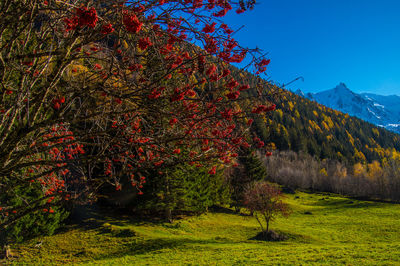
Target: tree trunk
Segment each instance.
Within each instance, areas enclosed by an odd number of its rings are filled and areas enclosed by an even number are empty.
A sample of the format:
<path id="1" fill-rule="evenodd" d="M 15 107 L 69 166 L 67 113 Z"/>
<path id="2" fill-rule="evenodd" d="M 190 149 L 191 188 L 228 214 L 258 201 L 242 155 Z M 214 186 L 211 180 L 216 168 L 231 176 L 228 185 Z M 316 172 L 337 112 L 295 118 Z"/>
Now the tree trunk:
<path id="1" fill-rule="evenodd" d="M 170 194 L 170 187 L 168 171 L 166 171 L 165 176 L 165 196 L 164 200 L 166 205 L 165 208 L 165 219 L 170 223 L 172 223 L 173 219 L 172 218 L 172 207 L 171 209 L 173 198 L 172 200 L 172 196 Z"/>
<path id="2" fill-rule="evenodd" d="M 0 256 L 0 259 L 4 259 L 8 260 L 13 258 L 15 256 L 12 253 L 9 245 L 3 245 L 2 248 Z"/>
<path id="3" fill-rule="evenodd" d="M 0 254 L 0 259 L 6 259 L 8 258 L 8 254 L 9 246 L 7 245 L 6 238 L 5 230 L 2 226 L 0 233 L 0 249 L 1 253 Z"/>
<path id="4" fill-rule="evenodd" d="M 174 222 L 173 221 L 171 208 L 167 207 L 165 210 L 165 219 L 170 223 Z"/>
<path id="5" fill-rule="evenodd" d="M 261 231 L 264 232 L 264 229 L 261 221 L 263 220 L 260 220 L 257 214 L 257 212 L 255 212 L 255 217 L 259 224 L 261 228 Z"/>

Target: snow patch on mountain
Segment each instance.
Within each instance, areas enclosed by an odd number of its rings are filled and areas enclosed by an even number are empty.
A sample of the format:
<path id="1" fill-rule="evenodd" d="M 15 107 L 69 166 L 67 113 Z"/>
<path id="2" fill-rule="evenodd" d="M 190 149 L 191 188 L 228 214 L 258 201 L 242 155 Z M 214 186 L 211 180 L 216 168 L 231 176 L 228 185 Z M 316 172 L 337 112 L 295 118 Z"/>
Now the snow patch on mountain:
<path id="1" fill-rule="evenodd" d="M 317 102 L 321 104 L 359 118 L 371 123 L 385 128 L 400 134 L 400 97 L 396 95 L 385 96 L 369 93 L 364 93 L 358 94 L 350 90 L 344 83 L 340 83 L 335 88 L 316 93 L 308 93 L 304 94 L 301 90 L 297 90 L 295 93 L 301 96 Z"/>
<path id="2" fill-rule="evenodd" d="M 386 107 L 382 105 L 377 103 L 374 103 L 374 106 L 381 107 L 381 108 L 385 108 Z"/>

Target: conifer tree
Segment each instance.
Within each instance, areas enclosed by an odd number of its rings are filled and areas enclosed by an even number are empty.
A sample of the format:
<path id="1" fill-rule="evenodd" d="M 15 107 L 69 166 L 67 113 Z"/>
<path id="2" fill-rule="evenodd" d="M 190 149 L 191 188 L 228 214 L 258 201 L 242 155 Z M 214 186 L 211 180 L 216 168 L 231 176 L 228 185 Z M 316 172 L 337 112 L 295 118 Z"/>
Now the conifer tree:
<path id="1" fill-rule="evenodd" d="M 230 178 L 230 182 L 232 193 L 232 204 L 235 208 L 238 212 L 243 205 L 243 194 L 247 186 L 253 182 L 258 181 L 264 180 L 266 178 L 267 172 L 265 167 L 259 158 L 256 156 L 254 151 L 248 149 L 241 151 L 239 158 L 240 167 L 234 169 L 233 173 Z"/>

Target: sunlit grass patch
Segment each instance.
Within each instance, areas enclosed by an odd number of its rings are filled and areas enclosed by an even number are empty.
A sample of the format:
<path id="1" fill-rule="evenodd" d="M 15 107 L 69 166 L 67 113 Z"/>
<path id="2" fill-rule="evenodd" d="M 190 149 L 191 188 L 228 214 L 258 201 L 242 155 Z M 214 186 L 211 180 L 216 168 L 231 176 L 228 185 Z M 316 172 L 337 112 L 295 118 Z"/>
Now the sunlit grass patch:
<path id="1" fill-rule="evenodd" d="M 142 264 L 157 265 L 203 264 L 208 265 L 235 264 L 282 264 L 286 265 L 301 264 L 348 264 L 355 265 L 400 264 L 400 205 L 385 203 L 361 201 L 345 198 L 331 194 L 312 194 L 299 192 L 294 195 L 287 195 L 286 200 L 293 209 L 293 213 L 288 219 L 279 218 L 271 224 L 271 229 L 288 236 L 286 241 L 271 242 L 251 240 L 260 230 L 254 218 L 228 211 L 212 212 L 195 217 L 187 217 L 171 223 L 152 222 L 135 220 L 134 217 L 117 217 L 97 215 L 93 220 L 86 219 L 85 226 L 71 226 L 66 230 L 53 236 L 34 239 L 13 248 L 19 257 L 15 263 L 26 263 L 58 264 L 63 263 L 122 265 Z M 38 247 L 36 246 L 38 242 L 43 243 Z"/>

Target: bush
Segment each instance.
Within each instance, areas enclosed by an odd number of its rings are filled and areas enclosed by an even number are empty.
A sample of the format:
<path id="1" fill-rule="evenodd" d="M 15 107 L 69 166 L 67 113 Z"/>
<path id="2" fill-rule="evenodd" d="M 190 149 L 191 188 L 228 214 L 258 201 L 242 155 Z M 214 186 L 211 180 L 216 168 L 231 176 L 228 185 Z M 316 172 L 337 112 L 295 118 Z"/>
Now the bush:
<path id="1" fill-rule="evenodd" d="M 261 232 L 256 235 L 253 239 L 255 240 L 268 241 L 283 241 L 287 239 L 288 238 L 284 235 L 278 233 L 273 230 L 269 230 L 268 232 Z"/>
<path id="2" fill-rule="evenodd" d="M 68 217 L 69 213 L 65 208 L 61 206 L 61 202 L 56 199 L 52 200 L 51 204 L 47 198 L 42 204 L 48 208 L 44 209 L 37 209 L 21 217 L 11 224 L 1 233 L 0 242 L 6 242 L 13 241 L 20 242 L 26 239 L 42 235 L 51 235 L 61 226 L 63 221 Z M 36 183 L 32 183 L 32 184 L 16 186 L 13 191 L 1 191 L 0 196 L 0 206 L 14 206 L 17 208 L 25 206 L 27 202 L 34 202 L 43 197 L 43 192 L 41 186 Z M 10 214 L 4 212 L 4 216 L 13 215 L 11 214 L 18 215 L 18 212 Z"/>

